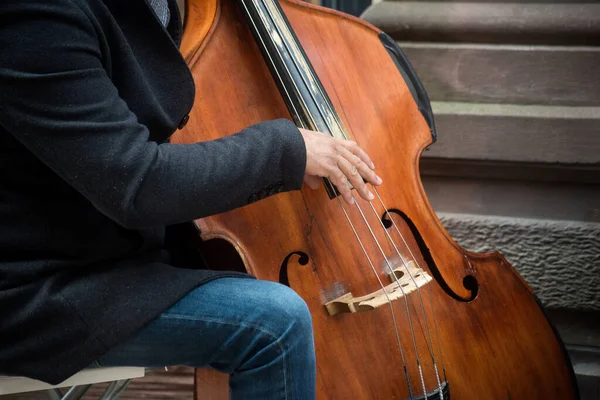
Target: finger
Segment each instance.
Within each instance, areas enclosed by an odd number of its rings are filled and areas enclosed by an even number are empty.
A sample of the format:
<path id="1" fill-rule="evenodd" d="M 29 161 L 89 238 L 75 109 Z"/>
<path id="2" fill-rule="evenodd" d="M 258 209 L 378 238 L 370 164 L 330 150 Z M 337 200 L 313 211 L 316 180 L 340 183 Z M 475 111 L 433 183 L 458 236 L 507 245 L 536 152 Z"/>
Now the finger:
<path id="1" fill-rule="evenodd" d="M 317 176 L 311 175 L 305 175 L 304 180 L 304 182 L 308 184 L 308 185 L 311 189 L 315 190 L 319 188 L 321 183 L 321 178 Z"/>
<path id="2" fill-rule="evenodd" d="M 338 162 L 338 166 L 344 174 L 349 182 L 354 186 L 360 196 L 366 200 L 373 200 L 374 196 L 370 191 L 364 181 L 359 172 L 357 167 L 351 164 L 347 159 L 340 155 Z"/>
<path id="3" fill-rule="evenodd" d="M 351 188 L 350 183 L 346 178 L 343 172 L 336 166 L 332 166 L 330 176 L 329 174 L 329 179 L 336 187 L 338 191 L 345 201 L 350 205 L 354 204 L 354 199 L 351 192 Z"/>
<path id="4" fill-rule="evenodd" d="M 342 147 L 340 153 L 345 159 L 352 163 L 359 175 L 373 185 L 380 185 L 382 182 L 381 178 L 358 157 L 345 148 Z M 354 169 L 350 172 L 354 173 Z"/>
<path id="5" fill-rule="evenodd" d="M 372 169 L 376 168 L 375 167 L 372 161 L 368 155 L 356 142 L 348 140 L 340 140 L 341 144 L 348 150 L 353 154 L 360 158 L 360 160 Z"/>

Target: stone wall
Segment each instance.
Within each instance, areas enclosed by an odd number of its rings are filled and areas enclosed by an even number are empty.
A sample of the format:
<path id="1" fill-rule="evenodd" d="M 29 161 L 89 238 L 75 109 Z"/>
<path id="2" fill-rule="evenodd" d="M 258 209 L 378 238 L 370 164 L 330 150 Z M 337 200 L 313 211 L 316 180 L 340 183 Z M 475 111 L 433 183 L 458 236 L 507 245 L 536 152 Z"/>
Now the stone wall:
<path id="1" fill-rule="evenodd" d="M 585 311 L 600 311 L 600 224 L 550 220 L 481 216 L 462 214 L 442 213 L 440 217 L 444 225 L 455 240 L 468 250 L 476 252 L 500 251 L 530 285 L 542 302 L 550 309 L 575 309 Z"/>

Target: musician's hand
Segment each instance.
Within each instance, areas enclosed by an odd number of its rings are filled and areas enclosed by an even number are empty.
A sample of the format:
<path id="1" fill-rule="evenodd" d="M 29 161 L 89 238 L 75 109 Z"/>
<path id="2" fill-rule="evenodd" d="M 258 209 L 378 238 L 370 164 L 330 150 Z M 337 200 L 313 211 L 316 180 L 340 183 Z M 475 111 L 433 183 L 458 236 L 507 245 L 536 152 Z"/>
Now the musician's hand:
<path id="1" fill-rule="evenodd" d="M 355 203 L 351 192 L 350 183 L 362 197 L 367 200 L 373 200 L 373 195 L 369 190 L 363 179 L 374 185 L 381 185 L 381 179 L 373 172 L 374 166 L 368 155 L 355 142 L 333 138 L 328 135 L 304 129 L 300 129 L 306 145 L 307 161 L 305 176 L 305 182 L 313 189 L 318 188 L 322 178 L 327 178 L 335 185 L 346 202 L 350 204 Z"/>

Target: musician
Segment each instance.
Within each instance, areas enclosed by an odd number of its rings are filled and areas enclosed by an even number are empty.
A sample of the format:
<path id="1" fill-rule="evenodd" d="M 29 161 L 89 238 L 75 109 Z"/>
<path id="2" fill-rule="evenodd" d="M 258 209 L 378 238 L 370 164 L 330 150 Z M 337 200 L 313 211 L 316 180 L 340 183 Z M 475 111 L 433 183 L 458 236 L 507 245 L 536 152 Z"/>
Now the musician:
<path id="1" fill-rule="evenodd" d="M 363 198 L 372 196 L 363 181 L 380 184 L 368 155 L 355 144 L 296 127 L 290 120 L 264 121 L 222 139 L 187 145 L 168 144 L 169 135 L 185 126 L 194 101 L 194 85 L 190 72 L 178 49 L 182 34 L 182 18 L 174 0 L 3 0 L 0 11 L 0 375 L 22 375 L 57 384 L 87 366 L 145 366 L 183 365 L 212 368 L 231 374 L 230 385 L 233 399 L 309 399 L 315 397 L 315 361 L 311 317 L 305 303 L 291 288 L 239 273 L 210 271 L 201 265 L 177 264 L 167 243 L 181 240 L 168 236 L 174 226 L 242 206 L 280 192 L 299 190 L 305 181 L 315 188 L 322 176 L 336 183 L 346 201 L 352 202 L 350 183 Z"/>

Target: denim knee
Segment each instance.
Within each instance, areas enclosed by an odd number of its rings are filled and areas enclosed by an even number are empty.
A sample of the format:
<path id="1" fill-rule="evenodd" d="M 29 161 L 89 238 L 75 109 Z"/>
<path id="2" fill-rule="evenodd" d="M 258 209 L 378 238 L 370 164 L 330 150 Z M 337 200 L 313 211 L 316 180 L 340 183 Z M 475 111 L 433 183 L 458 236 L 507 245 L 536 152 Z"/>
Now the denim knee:
<path id="1" fill-rule="evenodd" d="M 267 319 L 280 328 L 280 334 L 283 335 L 289 330 L 293 331 L 294 336 L 298 335 L 302 337 L 310 336 L 312 339 L 312 317 L 306 303 L 295 291 L 284 285 L 280 284 L 272 284 L 276 286 L 271 290 L 270 297 L 269 306 L 265 308 L 265 315 L 262 317 Z"/>

